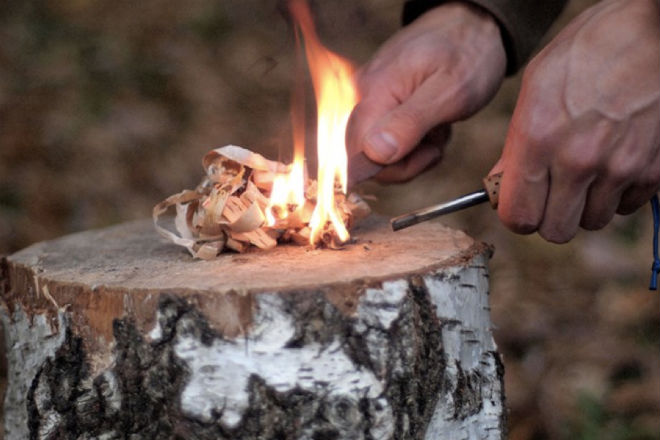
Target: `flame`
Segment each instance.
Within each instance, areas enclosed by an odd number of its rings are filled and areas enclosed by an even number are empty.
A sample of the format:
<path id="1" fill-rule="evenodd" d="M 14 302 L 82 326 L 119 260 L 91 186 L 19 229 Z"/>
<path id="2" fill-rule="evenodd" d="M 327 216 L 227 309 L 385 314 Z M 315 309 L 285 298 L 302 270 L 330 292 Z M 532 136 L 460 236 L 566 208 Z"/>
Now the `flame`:
<path id="1" fill-rule="evenodd" d="M 293 163 L 288 173 L 277 174 L 274 178 L 268 205 L 266 209 L 266 220 L 268 226 L 275 226 L 277 221 L 286 218 L 291 214 L 303 208 L 306 200 L 305 195 L 305 184 L 306 178 L 304 152 L 304 118 L 302 121 L 297 107 L 301 100 L 294 96 L 292 110 L 292 115 L 294 146 L 294 158 Z"/>
<path id="2" fill-rule="evenodd" d="M 318 242 L 328 222 L 330 222 L 340 240 L 345 242 L 350 236 L 344 224 L 341 214 L 337 211 L 335 203 L 335 183 L 339 184 L 342 191 L 346 193 L 347 177 L 347 158 L 345 140 L 346 125 L 351 112 L 358 100 L 357 90 L 354 81 L 354 70 L 350 62 L 325 48 L 320 42 L 307 3 L 303 0 L 290 0 L 289 5 L 293 18 L 303 35 L 305 43 L 305 49 L 317 104 L 317 133 L 318 183 L 317 202 L 310 221 L 311 234 L 309 242 L 313 245 Z"/>
<path id="3" fill-rule="evenodd" d="M 296 80 L 293 88 L 291 117 L 293 126 L 294 160 L 290 172 L 275 176 L 266 213 L 267 225 L 274 226 L 280 220 L 303 208 L 305 204 L 304 121 L 304 87 L 302 58 L 300 54 L 301 43 L 300 32 L 304 39 L 306 55 L 311 76 L 317 104 L 317 151 L 318 163 L 316 203 L 309 224 L 311 230 L 310 243 L 316 245 L 330 224 L 341 242 L 347 241 L 350 237 L 341 214 L 336 208 L 335 195 L 338 188 L 345 194 L 347 189 L 347 158 L 345 140 L 346 128 L 350 114 L 358 100 L 357 89 L 354 82 L 354 69 L 348 61 L 325 48 L 320 42 L 316 32 L 309 8 L 305 0 L 289 0 L 289 7 L 295 23 L 296 49 Z"/>
<path id="4" fill-rule="evenodd" d="M 304 157 L 305 145 L 305 112 L 304 79 L 304 67 L 300 49 L 301 41 L 297 31 L 295 35 L 296 52 L 295 81 L 292 90 L 291 103 L 291 117 L 293 134 L 294 152 L 293 164 L 289 173 L 277 175 L 273 181 L 269 203 L 266 209 L 267 226 L 274 226 L 278 219 L 287 218 L 289 214 L 303 208 L 305 201 L 305 161 Z"/>

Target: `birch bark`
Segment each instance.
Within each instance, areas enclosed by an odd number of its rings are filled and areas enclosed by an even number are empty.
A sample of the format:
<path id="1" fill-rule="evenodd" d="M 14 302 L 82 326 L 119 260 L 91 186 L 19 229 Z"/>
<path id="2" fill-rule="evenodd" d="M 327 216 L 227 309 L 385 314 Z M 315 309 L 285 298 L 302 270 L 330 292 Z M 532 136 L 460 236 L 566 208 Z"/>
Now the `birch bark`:
<path id="1" fill-rule="evenodd" d="M 488 247 L 434 222 L 392 234 L 385 223 L 376 219 L 354 231 L 355 242 L 340 251 L 284 247 L 268 252 L 224 255 L 212 262 L 194 261 L 178 248 L 158 240 L 148 222 L 129 223 L 34 245 L 3 260 L 0 289 L 5 305 L 3 314 L 8 350 L 9 377 L 5 405 L 5 439 L 27 439 L 500 439 L 504 438 L 503 369 L 492 338 L 488 299 Z"/>

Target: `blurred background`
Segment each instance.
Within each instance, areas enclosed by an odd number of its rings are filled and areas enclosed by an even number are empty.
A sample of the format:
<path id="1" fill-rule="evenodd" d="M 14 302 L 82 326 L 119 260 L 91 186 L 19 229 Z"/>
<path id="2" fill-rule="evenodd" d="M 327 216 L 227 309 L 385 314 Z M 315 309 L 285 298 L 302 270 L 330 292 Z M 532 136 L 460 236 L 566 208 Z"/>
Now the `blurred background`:
<path id="1" fill-rule="evenodd" d="M 64 234 L 150 216 L 152 206 L 170 194 L 196 186 L 201 176 L 201 158 L 209 148 L 235 143 L 277 158 L 290 148 L 289 103 L 294 61 L 291 33 L 277 0 L 189 0 L 184 3 L 160 0 L 27 0 L 20 2 L 0 1 L 0 254 L 8 254 L 37 241 L 51 239 Z M 660 439 L 660 300 L 647 287 L 651 257 L 651 209 L 617 219 L 601 232 L 582 232 L 569 245 L 550 245 L 536 236 L 515 236 L 502 227 L 490 208 L 483 205 L 441 220 L 497 248 L 491 263 L 491 298 L 496 339 L 505 359 L 510 439 Z M 409 184 L 396 186 L 363 185 L 361 192 L 377 196 L 372 208 L 388 217 L 432 204 L 474 189 L 498 157 L 520 84 L 520 75 L 508 79 L 494 101 L 477 116 L 456 126 L 443 163 Z M 320 1 L 311 2 L 321 38 L 329 47 L 362 65 L 380 44 L 398 28 L 402 0 Z M 591 4 L 591 0 L 573 0 L 550 34 Z"/>

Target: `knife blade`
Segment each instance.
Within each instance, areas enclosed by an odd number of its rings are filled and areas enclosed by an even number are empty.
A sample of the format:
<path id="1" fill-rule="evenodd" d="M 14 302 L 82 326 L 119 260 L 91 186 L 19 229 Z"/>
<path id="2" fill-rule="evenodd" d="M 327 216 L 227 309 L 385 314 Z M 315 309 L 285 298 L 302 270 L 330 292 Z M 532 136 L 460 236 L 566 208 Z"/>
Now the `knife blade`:
<path id="1" fill-rule="evenodd" d="M 383 169 L 383 165 L 375 163 L 366 156 L 362 151 L 348 158 L 348 188 L 352 188 L 356 184 L 376 175 L 379 171 Z"/>
<path id="2" fill-rule="evenodd" d="M 499 189 L 502 173 L 499 173 L 488 176 L 483 179 L 483 189 L 472 192 L 447 202 L 414 211 L 391 219 L 390 223 L 393 230 L 397 231 L 434 218 L 460 210 L 471 207 L 484 202 L 489 201 L 493 209 L 497 209 L 499 197 Z"/>

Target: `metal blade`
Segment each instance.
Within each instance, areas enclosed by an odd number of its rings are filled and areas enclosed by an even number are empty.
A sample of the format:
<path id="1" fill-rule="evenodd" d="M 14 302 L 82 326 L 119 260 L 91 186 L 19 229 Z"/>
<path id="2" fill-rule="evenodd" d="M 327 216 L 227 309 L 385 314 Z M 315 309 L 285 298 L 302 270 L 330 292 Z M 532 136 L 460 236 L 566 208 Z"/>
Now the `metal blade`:
<path id="1" fill-rule="evenodd" d="M 372 161 L 361 151 L 348 159 L 348 188 L 352 188 L 356 184 L 376 175 L 383 167 L 383 166 Z"/>
<path id="2" fill-rule="evenodd" d="M 480 190 L 465 195 L 451 201 L 414 211 L 391 219 L 392 230 L 396 231 L 419 223 L 440 216 L 461 210 L 485 202 L 489 201 L 488 193 L 484 190 Z"/>

